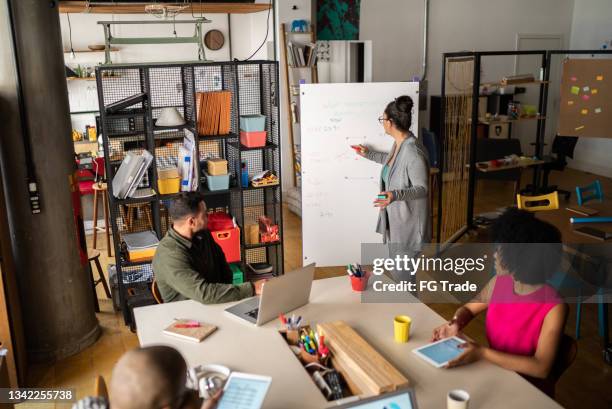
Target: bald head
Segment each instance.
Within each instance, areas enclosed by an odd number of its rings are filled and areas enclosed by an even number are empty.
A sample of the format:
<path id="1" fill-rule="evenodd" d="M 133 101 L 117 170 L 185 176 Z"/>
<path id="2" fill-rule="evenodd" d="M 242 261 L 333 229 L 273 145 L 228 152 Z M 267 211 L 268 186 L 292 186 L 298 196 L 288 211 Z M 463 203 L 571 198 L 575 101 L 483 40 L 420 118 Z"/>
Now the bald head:
<path id="1" fill-rule="evenodd" d="M 115 409 L 157 409 L 175 406 L 184 390 L 186 379 L 186 364 L 180 353 L 171 347 L 163 346 L 152 346 L 129 351 L 120 358 L 113 371 L 110 386 L 111 407 Z"/>

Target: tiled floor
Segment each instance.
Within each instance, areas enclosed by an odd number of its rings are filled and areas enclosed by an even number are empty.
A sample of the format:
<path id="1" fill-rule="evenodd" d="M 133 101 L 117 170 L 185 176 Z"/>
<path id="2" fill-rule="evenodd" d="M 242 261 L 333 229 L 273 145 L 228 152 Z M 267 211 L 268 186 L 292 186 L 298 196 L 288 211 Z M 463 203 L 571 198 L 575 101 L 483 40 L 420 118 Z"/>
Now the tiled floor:
<path id="1" fill-rule="evenodd" d="M 94 377 L 102 374 L 108 381 L 114 364 L 125 351 L 138 346 L 137 338 L 123 323 L 122 316 L 112 310 L 111 301 L 106 299 L 100 287 L 98 293 L 101 311 L 97 316 L 102 329 L 102 336 L 94 345 L 76 355 L 51 365 L 43 365 L 31 366 L 29 374 L 29 386 L 48 387 L 71 387 L 76 389 L 77 397 L 82 397 L 92 393 Z M 576 361 L 561 379 L 558 386 L 557 399 L 563 406 L 570 408 L 612 408 L 612 394 L 609 389 L 612 384 L 612 367 L 605 364 L 602 359 L 600 341 L 597 332 L 597 315 L 594 305 L 587 305 L 583 313 L 582 337 L 579 341 L 579 352 Z M 301 220 L 290 212 L 284 212 L 285 270 L 290 271 L 301 265 Z M 508 205 L 512 200 L 512 184 L 490 181 L 479 186 L 479 196 L 476 201 L 476 212 L 488 211 L 504 205 Z M 585 184 L 595 178 L 593 175 L 567 170 L 563 175 L 562 185 L 569 189 L 577 184 Z M 484 320 L 480 318 L 469 326 L 466 333 L 484 344 Z M 344 267 L 317 268 L 316 278 L 324 278 L 343 274 Z M 435 304 L 430 306 L 445 318 L 450 318 L 458 305 Z M 17 405 L 19 409 L 30 408 L 34 409 L 67 408 L 71 405 L 36 404 L 38 405 Z M 575 319 L 575 307 L 571 306 L 566 333 L 573 334 Z M 612 191 L 612 180 L 600 177 L 606 191 Z M 107 263 L 105 248 L 102 246 L 102 263 L 105 267 Z M 104 247 L 104 239 L 100 243 Z"/>

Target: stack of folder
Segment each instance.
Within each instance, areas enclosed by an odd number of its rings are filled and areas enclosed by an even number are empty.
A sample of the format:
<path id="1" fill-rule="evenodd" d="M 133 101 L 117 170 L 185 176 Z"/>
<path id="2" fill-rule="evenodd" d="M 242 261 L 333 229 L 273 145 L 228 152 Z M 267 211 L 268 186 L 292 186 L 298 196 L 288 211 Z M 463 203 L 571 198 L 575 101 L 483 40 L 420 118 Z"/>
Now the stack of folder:
<path id="1" fill-rule="evenodd" d="M 200 92 L 196 93 L 197 120 L 197 130 L 200 135 L 225 135 L 230 133 L 231 127 L 231 91 L 215 91 L 213 92 Z"/>
<path id="2" fill-rule="evenodd" d="M 143 231 L 145 232 L 131 233 L 124 234 L 122 238 L 126 249 L 129 261 L 134 262 L 147 261 L 152 260 L 158 245 L 159 241 L 156 235 L 153 231 Z"/>

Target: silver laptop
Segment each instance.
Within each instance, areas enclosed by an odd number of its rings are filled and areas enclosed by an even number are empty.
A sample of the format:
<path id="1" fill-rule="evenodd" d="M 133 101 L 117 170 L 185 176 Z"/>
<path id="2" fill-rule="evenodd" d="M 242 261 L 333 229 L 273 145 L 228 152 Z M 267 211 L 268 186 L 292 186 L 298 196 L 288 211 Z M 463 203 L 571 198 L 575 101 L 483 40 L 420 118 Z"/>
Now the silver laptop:
<path id="1" fill-rule="evenodd" d="M 417 404 L 414 389 L 412 388 L 404 388 L 395 391 L 368 398 L 362 399 L 345 404 L 342 404 L 332 407 L 338 409 L 364 409 L 387 408 L 392 409 L 396 408 L 401 409 L 417 409 Z"/>
<path id="2" fill-rule="evenodd" d="M 282 276 L 272 279 L 265 283 L 261 295 L 246 300 L 226 309 L 225 311 L 258 326 L 262 325 L 282 314 L 289 312 L 308 303 L 316 264 L 312 264 L 285 274 Z"/>

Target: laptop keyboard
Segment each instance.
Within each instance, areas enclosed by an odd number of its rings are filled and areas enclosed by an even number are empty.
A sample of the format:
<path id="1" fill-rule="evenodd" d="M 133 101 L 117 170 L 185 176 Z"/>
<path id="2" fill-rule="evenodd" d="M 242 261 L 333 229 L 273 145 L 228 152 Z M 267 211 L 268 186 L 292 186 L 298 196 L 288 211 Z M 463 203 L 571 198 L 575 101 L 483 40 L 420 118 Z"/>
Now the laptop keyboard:
<path id="1" fill-rule="evenodd" d="M 254 309 L 245 313 L 247 315 L 253 318 L 253 319 L 257 319 L 258 315 L 259 307 L 258 307 Z"/>

